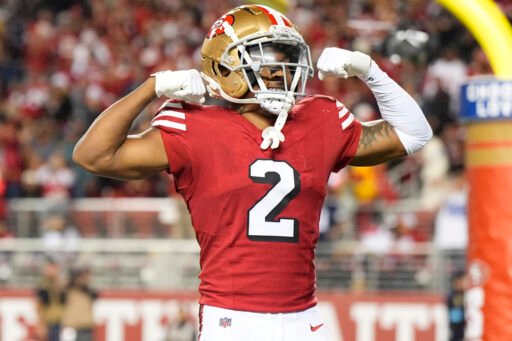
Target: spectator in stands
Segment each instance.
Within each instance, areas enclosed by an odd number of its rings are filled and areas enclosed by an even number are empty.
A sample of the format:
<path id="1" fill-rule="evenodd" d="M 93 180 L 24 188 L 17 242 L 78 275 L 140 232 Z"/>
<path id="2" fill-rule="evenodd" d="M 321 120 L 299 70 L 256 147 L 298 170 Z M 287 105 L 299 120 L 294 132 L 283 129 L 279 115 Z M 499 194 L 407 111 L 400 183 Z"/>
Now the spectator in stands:
<path id="1" fill-rule="evenodd" d="M 14 235 L 12 231 L 10 230 L 6 220 L 0 217 L 0 239 L 12 238 Z"/>
<path id="2" fill-rule="evenodd" d="M 74 184 L 75 178 L 75 173 L 68 165 L 66 160 L 64 154 L 59 151 L 55 151 L 51 155 L 48 160 L 36 170 L 35 176 L 37 182 L 41 188 L 42 196 L 49 199 L 58 200 L 62 201 L 70 198 L 71 194 L 71 190 Z"/>
<path id="3" fill-rule="evenodd" d="M 35 152 L 31 150 L 27 150 L 25 154 L 25 167 L 21 175 L 21 186 L 22 192 L 24 197 L 41 197 L 41 189 L 37 178 L 36 173 L 43 163 L 42 159 Z"/>
<path id="4" fill-rule="evenodd" d="M 464 174 L 460 172 L 456 174 L 452 180 L 452 187 L 436 214 L 434 222 L 433 243 L 435 248 L 437 249 L 444 261 L 442 265 L 445 273 L 450 273 L 460 268 L 466 262 L 466 250 L 469 237 L 468 232 L 467 209 L 467 203 L 468 189 L 466 183 Z M 444 282 L 449 285 L 447 278 L 444 278 Z"/>
<path id="5" fill-rule="evenodd" d="M 70 95 L 70 79 L 65 73 L 61 72 L 52 75 L 50 79 L 51 84 L 49 96 L 46 106 L 47 114 L 55 120 L 61 128 L 65 128 L 65 124 L 70 118 L 72 114 L 72 103 Z"/>
<path id="6" fill-rule="evenodd" d="M 450 98 L 450 112 L 446 112 L 445 115 L 449 115 L 458 111 L 459 99 L 459 91 L 460 87 L 467 77 L 467 66 L 462 59 L 456 45 L 448 45 L 442 47 L 441 53 L 441 57 L 437 59 L 428 67 L 423 95 L 428 98 L 435 96 L 438 91 L 443 90 L 449 94 Z"/>
<path id="7" fill-rule="evenodd" d="M 493 75 L 493 71 L 489 63 L 489 61 L 485 53 L 480 46 L 473 51 L 468 68 L 468 76 L 479 75 Z"/>
<path id="8" fill-rule="evenodd" d="M 43 267 L 42 277 L 38 286 L 35 291 L 36 304 L 36 308 L 39 324 L 37 330 L 37 336 L 39 340 L 56 341 L 60 341 L 60 336 L 61 326 L 60 322 L 63 314 L 64 290 L 62 281 L 60 275 L 60 266 L 50 258 Z"/>
<path id="9" fill-rule="evenodd" d="M 449 341 L 464 341 L 464 331 L 466 326 L 464 308 L 464 294 L 466 279 L 464 272 L 456 272 L 451 281 L 450 291 L 447 297 L 446 304 L 447 304 L 449 323 Z"/>
<path id="10" fill-rule="evenodd" d="M 379 178 L 384 168 L 381 166 L 377 166 L 373 167 L 358 167 L 350 168 L 349 170 L 352 182 L 352 191 L 359 204 L 363 206 L 370 206 L 380 199 L 380 183 Z"/>
<path id="11" fill-rule="evenodd" d="M 417 223 L 417 218 L 414 213 L 407 212 L 396 215 L 393 222 L 391 226 L 394 237 L 394 242 L 393 249 L 394 253 L 401 254 L 406 254 L 414 251 L 416 242 L 415 230 Z"/>
<path id="12" fill-rule="evenodd" d="M 90 277 L 91 273 L 89 267 L 79 267 L 71 270 L 69 283 L 65 290 L 64 299 L 64 307 L 62 317 L 63 339 L 65 339 L 69 336 L 76 335 L 72 340 L 79 341 L 94 341 L 94 331 L 93 304 L 98 296 L 97 292 L 90 287 Z"/>
<path id="13" fill-rule="evenodd" d="M 389 253 L 392 251 L 394 243 L 394 236 L 389 226 L 383 222 L 383 218 L 380 212 L 364 212 L 363 214 L 359 214 L 357 225 L 362 227 L 360 235 L 361 250 L 365 253 L 371 255 L 384 255 Z"/>
<path id="14" fill-rule="evenodd" d="M 467 246 L 468 238 L 467 207 L 467 187 L 465 177 L 463 173 L 459 172 L 453 176 L 452 187 L 438 211 L 435 219 L 434 234 L 433 240 L 436 247 L 441 250 L 465 250 Z"/>
<path id="15" fill-rule="evenodd" d="M 425 111 L 427 118 L 432 126 L 434 133 L 437 135 L 441 134 L 445 126 L 449 123 L 455 120 L 454 113 L 451 112 L 450 105 L 451 99 L 450 95 L 441 85 L 441 81 L 436 78 L 437 86 L 435 93 L 430 96 L 424 97 L 423 104 L 423 108 Z"/>
<path id="16" fill-rule="evenodd" d="M 319 230 L 320 234 L 319 239 L 321 241 L 329 241 L 338 240 L 342 238 L 353 238 L 353 231 L 350 231 L 350 227 L 348 223 L 352 218 L 354 201 L 352 197 L 348 197 L 344 192 L 350 192 L 346 190 L 349 175 L 347 169 L 343 169 L 336 173 L 332 173 L 330 174 L 327 186 L 327 195 L 320 215 L 319 226 Z M 345 200 L 340 200 L 343 195 Z"/>
<path id="17" fill-rule="evenodd" d="M 180 306 L 177 315 L 175 319 L 171 320 L 167 328 L 166 336 L 165 341 L 196 341 L 196 327 L 193 318 L 187 312 L 184 307 Z"/>
<path id="18" fill-rule="evenodd" d="M 158 213 L 158 224 L 162 227 L 160 235 L 174 239 L 181 239 L 194 238 L 193 228 L 190 219 L 185 203 L 175 195 L 172 202 L 163 210 Z"/>
<path id="19" fill-rule="evenodd" d="M 440 135 L 445 145 L 450 167 L 450 172 L 455 173 L 460 173 L 464 168 L 464 161 L 465 152 L 464 154 L 465 136 L 465 128 L 455 122 L 453 122 L 446 125 L 443 130 L 442 134 Z"/>
<path id="20" fill-rule="evenodd" d="M 48 253 L 54 255 L 69 256 L 72 255 L 67 253 L 75 251 L 80 239 L 80 235 L 77 229 L 69 223 L 67 218 L 63 212 L 55 211 L 49 213 L 44 219 L 42 223 L 42 231 L 41 236 L 44 246 Z"/>
<path id="21" fill-rule="evenodd" d="M 1 113 L 0 115 L 0 197 L 13 198 L 20 196 L 21 192 L 20 183 L 20 178 L 23 167 L 23 163 L 20 144 L 18 138 L 19 128 L 15 121 L 11 120 L 3 120 Z"/>
<path id="22" fill-rule="evenodd" d="M 422 183 L 422 187 L 420 197 L 422 207 L 428 210 L 435 210 L 440 206 L 450 189 L 450 184 L 448 176 L 450 166 L 445 144 L 439 136 L 434 135 L 433 137 L 420 152 L 418 155 L 421 165 L 420 176 Z"/>

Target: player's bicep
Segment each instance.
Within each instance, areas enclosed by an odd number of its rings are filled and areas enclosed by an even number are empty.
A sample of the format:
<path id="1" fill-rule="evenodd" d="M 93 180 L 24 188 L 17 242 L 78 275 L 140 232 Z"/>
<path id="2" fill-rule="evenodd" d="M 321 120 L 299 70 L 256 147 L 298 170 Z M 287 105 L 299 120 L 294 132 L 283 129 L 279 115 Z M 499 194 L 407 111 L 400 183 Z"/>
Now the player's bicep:
<path id="1" fill-rule="evenodd" d="M 374 121 L 362 123 L 362 130 L 356 154 L 350 163 L 353 166 L 370 166 L 378 164 L 407 155 L 406 151 L 403 146 L 394 128 L 387 122 L 383 120 Z"/>
<path id="2" fill-rule="evenodd" d="M 101 175 L 109 177 L 124 179 L 138 179 L 147 177 L 158 173 L 169 167 L 164 145 L 159 130 L 154 128 L 150 128 L 144 132 L 136 135 L 129 135 L 127 139 L 117 151 L 108 169 Z"/>

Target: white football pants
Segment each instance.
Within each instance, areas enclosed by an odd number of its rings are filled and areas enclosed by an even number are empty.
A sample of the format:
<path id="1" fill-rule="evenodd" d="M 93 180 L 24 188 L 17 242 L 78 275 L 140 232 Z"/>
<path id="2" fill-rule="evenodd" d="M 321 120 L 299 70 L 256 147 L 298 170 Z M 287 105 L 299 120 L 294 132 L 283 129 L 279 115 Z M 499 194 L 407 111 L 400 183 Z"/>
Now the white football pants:
<path id="1" fill-rule="evenodd" d="M 317 307 L 313 307 L 304 311 L 289 313 L 257 313 L 232 310 L 205 305 L 201 307 L 200 316 L 200 326 L 199 341 L 330 341 L 328 330 L 321 318 Z"/>

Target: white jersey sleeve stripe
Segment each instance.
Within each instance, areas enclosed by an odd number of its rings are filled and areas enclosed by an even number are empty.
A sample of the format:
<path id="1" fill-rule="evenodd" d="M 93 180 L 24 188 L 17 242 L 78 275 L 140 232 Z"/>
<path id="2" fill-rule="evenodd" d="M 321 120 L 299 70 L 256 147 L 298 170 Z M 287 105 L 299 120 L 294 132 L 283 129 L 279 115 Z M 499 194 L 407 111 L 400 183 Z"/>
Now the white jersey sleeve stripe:
<path id="1" fill-rule="evenodd" d="M 339 112 L 339 116 L 340 120 L 342 118 L 349 112 L 347 108 L 343 107 Z"/>
<path id="2" fill-rule="evenodd" d="M 342 123 L 341 125 L 343 130 L 344 130 L 350 126 L 350 125 L 354 120 L 354 115 L 352 114 L 350 114 Z"/>
<path id="3" fill-rule="evenodd" d="M 160 106 L 159 110 L 161 110 L 167 108 L 177 108 L 182 109 L 183 107 L 181 103 L 179 102 L 173 102 L 173 100 L 172 99 L 165 102 Z"/>
<path id="4" fill-rule="evenodd" d="M 162 110 L 156 117 L 157 119 L 163 117 L 172 117 L 182 119 L 184 120 L 185 118 L 185 113 L 172 110 Z"/>
<path id="5" fill-rule="evenodd" d="M 163 127 L 175 129 L 183 131 L 186 131 L 186 125 L 182 123 L 172 122 L 174 121 L 162 120 L 156 120 L 152 122 L 151 126 L 156 127 Z"/>

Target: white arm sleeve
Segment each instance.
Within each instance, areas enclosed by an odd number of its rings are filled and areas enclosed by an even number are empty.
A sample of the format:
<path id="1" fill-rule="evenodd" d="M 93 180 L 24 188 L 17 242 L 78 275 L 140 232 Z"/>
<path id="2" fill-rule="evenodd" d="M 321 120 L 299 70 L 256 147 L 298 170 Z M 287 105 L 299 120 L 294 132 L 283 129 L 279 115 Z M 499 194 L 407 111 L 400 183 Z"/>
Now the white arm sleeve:
<path id="1" fill-rule="evenodd" d="M 361 77 L 374 94 L 383 119 L 389 123 L 395 130 L 400 140 L 408 154 L 411 154 L 422 148 L 431 138 L 433 134 L 432 130 L 419 106 L 413 98 L 401 87 L 384 72 L 380 69 L 378 65 L 372 60 L 370 68 L 365 78 Z"/>

